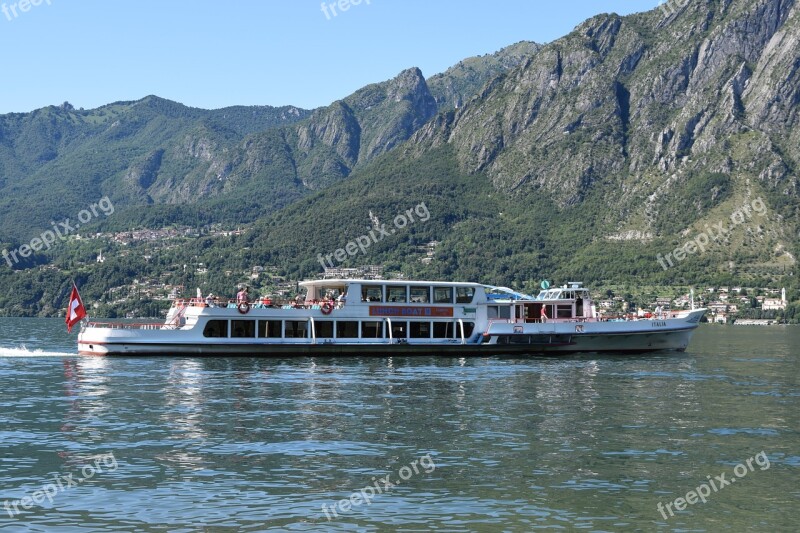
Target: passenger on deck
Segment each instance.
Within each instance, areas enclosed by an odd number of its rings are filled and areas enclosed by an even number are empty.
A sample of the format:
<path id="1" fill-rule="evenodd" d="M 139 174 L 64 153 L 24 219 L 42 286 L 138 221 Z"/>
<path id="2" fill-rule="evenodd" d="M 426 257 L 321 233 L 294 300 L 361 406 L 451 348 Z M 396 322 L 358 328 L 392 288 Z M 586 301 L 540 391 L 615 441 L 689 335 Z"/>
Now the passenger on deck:
<path id="1" fill-rule="evenodd" d="M 205 302 L 208 307 L 214 307 L 214 297 L 213 293 L 209 293 L 206 297 Z"/>
<path id="2" fill-rule="evenodd" d="M 249 291 L 248 287 L 243 287 L 237 294 L 237 303 L 248 303 L 248 296 L 249 298 L 248 291 Z"/>

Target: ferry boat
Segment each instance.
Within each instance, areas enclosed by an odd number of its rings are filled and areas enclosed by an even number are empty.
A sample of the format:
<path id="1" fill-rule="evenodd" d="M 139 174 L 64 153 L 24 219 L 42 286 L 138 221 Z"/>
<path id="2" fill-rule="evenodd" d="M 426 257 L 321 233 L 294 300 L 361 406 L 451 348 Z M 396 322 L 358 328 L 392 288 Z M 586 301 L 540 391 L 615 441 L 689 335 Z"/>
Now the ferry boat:
<path id="1" fill-rule="evenodd" d="M 306 297 L 295 304 L 277 306 L 266 303 L 230 302 L 221 305 L 200 298 L 174 301 L 163 324 L 84 323 L 77 341 L 80 355 L 129 355 L 164 354 L 276 356 L 309 355 L 488 355 L 509 354 L 541 355 L 586 352 L 637 353 L 665 350 L 684 351 L 705 310 L 671 311 L 643 317 L 600 318 L 588 290 L 578 282 L 551 289 L 544 281 L 541 292 L 534 297 L 505 288 L 473 283 L 390 280 L 339 279 L 300 282 Z"/>

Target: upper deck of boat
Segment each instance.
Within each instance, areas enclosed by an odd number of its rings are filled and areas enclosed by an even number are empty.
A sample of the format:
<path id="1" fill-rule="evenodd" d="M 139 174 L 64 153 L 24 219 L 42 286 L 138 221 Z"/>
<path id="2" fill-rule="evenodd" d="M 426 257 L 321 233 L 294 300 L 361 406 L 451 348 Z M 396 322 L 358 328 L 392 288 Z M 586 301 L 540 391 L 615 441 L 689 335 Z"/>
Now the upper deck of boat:
<path id="1" fill-rule="evenodd" d="M 377 279 L 343 279 L 319 279 L 302 281 L 297 285 L 306 292 L 294 299 L 279 302 L 266 298 L 249 302 L 253 307 L 301 308 L 314 309 L 326 302 L 342 307 L 347 303 L 351 304 L 365 303 L 441 305 L 509 304 L 527 302 L 546 302 L 551 303 L 571 301 L 590 303 L 592 299 L 588 290 L 573 282 L 563 286 L 541 291 L 536 297 L 507 288 L 471 282 L 431 281 L 396 279 L 389 280 Z M 235 307 L 239 302 L 232 300 L 193 298 L 175 300 L 172 305 L 177 308 L 196 307 Z"/>
<path id="2" fill-rule="evenodd" d="M 320 279 L 303 281 L 298 284 L 306 293 L 295 298 L 278 301 L 267 298 L 247 302 L 209 297 L 174 300 L 165 320 L 166 326 L 173 327 L 194 324 L 201 317 L 228 319 L 256 311 L 248 317 L 262 320 L 283 319 L 295 321 L 309 319 L 357 320 L 387 317 L 417 317 L 421 320 L 445 321 L 460 317 L 492 323 L 589 322 L 609 320 L 596 311 L 589 290 L 574 282 L 558 287 L 544 289 L 535 297 L 506 288 L 468 282 L 361 279 Z M 627 315 L 622 320 L 660 318 L 679 318 L 684 312 L 665 312 L 647 313 L 643 316 Z M 132 324 L 124 324 L 119 327 L 132 328 Z"/>

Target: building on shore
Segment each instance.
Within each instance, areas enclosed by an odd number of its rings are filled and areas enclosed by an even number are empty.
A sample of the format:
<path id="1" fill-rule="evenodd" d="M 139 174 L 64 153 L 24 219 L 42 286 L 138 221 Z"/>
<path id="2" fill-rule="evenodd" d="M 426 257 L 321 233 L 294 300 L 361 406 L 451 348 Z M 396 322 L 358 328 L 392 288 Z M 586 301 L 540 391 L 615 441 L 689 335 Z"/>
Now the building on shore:
<path id="1" fill-rule="evenodd" d="M 785 310 L 787 305 L 786 296 L 786 290 L 784 287 L 781 292 L 781 298 L 765 298 L 762 304 L 762 310 Z"/>
<path id="2" fill-rule="evenodd" d="M 723 312 L 716 314 L 712 315 L 712 323 L 721 324 L 727 324 L 728 319 L 728 315 L 724 312 Z"/>

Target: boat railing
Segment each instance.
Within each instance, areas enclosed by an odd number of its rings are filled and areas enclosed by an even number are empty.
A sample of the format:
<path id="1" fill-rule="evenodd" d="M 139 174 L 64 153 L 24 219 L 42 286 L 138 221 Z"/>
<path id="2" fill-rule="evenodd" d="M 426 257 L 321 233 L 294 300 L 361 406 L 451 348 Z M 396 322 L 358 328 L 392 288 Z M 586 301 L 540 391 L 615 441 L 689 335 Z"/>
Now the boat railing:
<path id="1" fill-rule="evenodd" d="M 175 299 L 173 302 L 173 307 L 179 308 L 192 307 L 208 307 L 210 302 L 203 298 L 192 298 L 190 299 Z M 216 303 L 219 306 L 223 306 L 223 300 L 216 299 L 211 301 Z"/>
<path id="2" fill-rule="evenodd" d="M 615 321 L 651 321 L 656 320 L 679 319 L 684 318 L 692 312 L 691 310 L 675 310 L 673 311 L 667 311 L 659 313 L 653 313 L 649 312 L 645 313 L 641 316 L 637 314 L 627 313 L 629 314 L 605 315 L 600 316 L 596 319 L 602 322 Z"/>
<path id="3" fill-rule="evenodd" d="M 269 299 L 260 299 L 246 302 L 251 308 L 258 309 L 272 309 L 291 310 L 295 309 L 318 310 L 326 303 L 324 300 L 308 300 L 301 303 L 289 300 L 284 301 L 280 301 Z M 210 301 L 204 298 L 192 298 L 190 299 L 177 299 L 173 301 L 172 307 L 178 309 L 185 309 L 190 307 L 205 308 L 237 308 L 240 302 L 235 299 L 221 298 L 215 298 Z M 345 302 L 331 302 L 335 309 L 341 309 L 345 307 Z"/>
<path id="4" fill-rule="evenodd" d="M 615 321 L 625 320 L 628 321 L 641 321 L 664 320 L 671 318 L 683 318 L 690 312 L 688 311 L 656 313 L 649 313 L 643 316 L 632 315 L 585 317 L 555 318 L 531 318 L 489 319 L 487 329 L 494 324 L 566 324 L 573 323 L 580 324 L 585 323 Z"/>
<path id="5" fill-rule="evenodd" d="M 650 321 L 657 320 L 680 319 L 684 319 L 697 309 L 693 310 L 673 310 L 656 313 L 648 312 L 640 316 L 637 314 L 627 313 L 629 314 L 603 315 L 599 316 L 597 320 L 602 322 L 615 321 Z"/>

